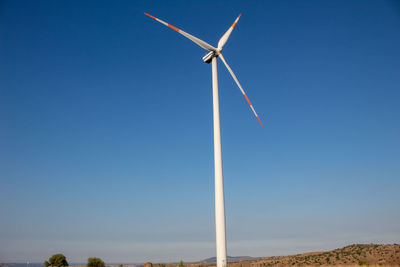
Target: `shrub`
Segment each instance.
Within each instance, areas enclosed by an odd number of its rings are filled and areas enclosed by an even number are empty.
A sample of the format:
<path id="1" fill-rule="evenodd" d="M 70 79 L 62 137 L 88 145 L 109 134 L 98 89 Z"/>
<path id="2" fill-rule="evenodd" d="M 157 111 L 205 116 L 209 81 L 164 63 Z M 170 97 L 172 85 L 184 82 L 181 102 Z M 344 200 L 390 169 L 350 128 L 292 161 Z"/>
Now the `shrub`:
<path id="1" fill-rule="evenodd" d="M 105 267 L 105 265 L 104 260 L 103 262 L 100 258 L 92 257 L 90 258 L 88 258 L 88 260 L 87 267 Z"/>
<path id="2" fill-rule="evenodd" d="M 44 262 L 44 264 L 46 267 L 53 266 L 58 267 L 65 266 L 69 266 L 68 261 L 67 263 L 66 257 L 62 254 L 55 254 L 49 258 L 49 260 Z"/>

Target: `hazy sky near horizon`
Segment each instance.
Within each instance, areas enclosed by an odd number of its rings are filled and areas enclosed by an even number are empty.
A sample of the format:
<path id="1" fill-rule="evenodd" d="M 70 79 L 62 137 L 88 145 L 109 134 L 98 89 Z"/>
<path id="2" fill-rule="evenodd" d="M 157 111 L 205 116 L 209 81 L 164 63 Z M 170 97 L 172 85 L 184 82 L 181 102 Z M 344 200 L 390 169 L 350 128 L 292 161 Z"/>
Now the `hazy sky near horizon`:
<path id="1" fill-rule="evenodd" d="M 224 49 L 224 56 L 239 79 L 264 124 L 262 129 L 226 69 L 218 62 L 227 228 L 228 255 L 268 256 L 335 248 L 354 243 L 400 243 L 400 4 L 395 1 L 310 1 L 0 1 L 0 262 L 42 262 L 55 253 L 63 253 L 70 262 L 85 262 L 88 257 L 99 257 L 107 262 L 184 261 L 200 260 L 215 255 L 211 66 L 201 60 L 206 52 L 177 33 L 145 16 L 142 12 L 148 12 L 214 45 L 241 12 L 241 18 Z"/>

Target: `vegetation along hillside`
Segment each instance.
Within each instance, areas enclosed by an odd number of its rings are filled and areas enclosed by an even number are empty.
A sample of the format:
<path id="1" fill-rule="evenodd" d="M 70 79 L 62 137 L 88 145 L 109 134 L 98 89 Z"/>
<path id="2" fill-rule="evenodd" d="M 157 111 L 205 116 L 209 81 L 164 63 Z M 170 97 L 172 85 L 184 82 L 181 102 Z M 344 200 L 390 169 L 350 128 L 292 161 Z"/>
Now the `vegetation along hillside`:
<path id="1" fill-rule="evenodd" d="M 265 258 L 261 258 L 254 260 L 246 260 L 229 263 L 229 267 L 259 267 L 282 266 L 319 266 L 323 265 L 327 266 L 340 265 L 344 266 L 357 265 L 369 265 L 392 266 L 400 266 L 400 244 L 383 245 L 369 244 L 356 244 L 333 250 L 321 252 L 313 252 L 301 254 L 285 256 L 277 256 Z M 215 266 L 215 263 L 211 263 L 201 262 L 203 263 L 191 264 L 187 264 L 186 267 L 210 267 Z"/>

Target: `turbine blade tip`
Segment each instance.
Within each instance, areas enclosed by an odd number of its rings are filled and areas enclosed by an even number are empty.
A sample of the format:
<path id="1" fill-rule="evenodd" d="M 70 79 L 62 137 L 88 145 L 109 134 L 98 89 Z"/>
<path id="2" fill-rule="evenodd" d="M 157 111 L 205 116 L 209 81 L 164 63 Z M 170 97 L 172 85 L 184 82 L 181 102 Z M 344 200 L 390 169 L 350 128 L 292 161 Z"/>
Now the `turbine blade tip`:
<path id="1" fill-rule="evenodd" d="M 262 128 L 263 128 L 263 123 L 262 125 L 261 121 L 257 115 L 257 118 Z"/>
<path id="2" fill-rule="evenodd" d="M 151 18 L 155 19 L 155 20 L 157 19 L 153 16 L 145 12 L 143 13 Z"/>

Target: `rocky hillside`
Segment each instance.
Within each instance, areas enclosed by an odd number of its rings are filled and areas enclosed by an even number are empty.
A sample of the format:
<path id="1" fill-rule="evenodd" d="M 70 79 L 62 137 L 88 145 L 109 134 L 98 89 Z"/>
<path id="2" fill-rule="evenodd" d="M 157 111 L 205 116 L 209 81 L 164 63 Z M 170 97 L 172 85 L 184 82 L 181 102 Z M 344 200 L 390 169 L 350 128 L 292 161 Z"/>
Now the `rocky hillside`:
<path id="1" fill-rule="evenodd" d="M 229 263 L 229 267 L 259 267 L 282 266 L 318 266 L 323 265 L 327 266 L 340 265 L 344 266 L 357 265 L 370 265 L 393 266 L 400 266 L 400 244 L 386 245 L 364 244 L 355 244 L 338 249 L 322 252 L 314 252 L 294 255 L 263 258 L 247 261 L 241 261 Z M 210 267 L 215 266 L 215 263 L 206 263 L 193 264 L 187 264 L 186 267 Z"/>
<path id="2" fill-rule="evenodd" d="M 263 259 L 252 263 L 250 266 L 256 267 L 260 266 L 287 265 L 363 265 L 400 265 L 400 244 L 388 245 L 376 245 L 372 244 L 364 245 L 357 244 L 359 245 L 352 245 L 342 248 L 324 252 L 318 252 L 301 254 L 281 257 L 272 257 Z"/>

